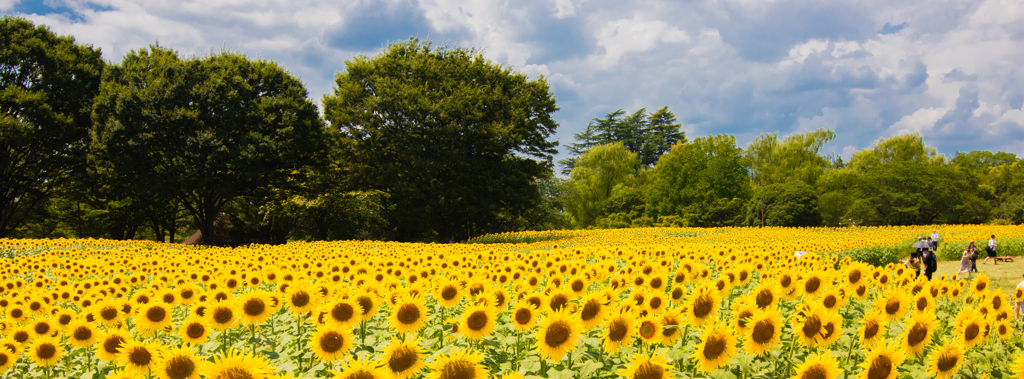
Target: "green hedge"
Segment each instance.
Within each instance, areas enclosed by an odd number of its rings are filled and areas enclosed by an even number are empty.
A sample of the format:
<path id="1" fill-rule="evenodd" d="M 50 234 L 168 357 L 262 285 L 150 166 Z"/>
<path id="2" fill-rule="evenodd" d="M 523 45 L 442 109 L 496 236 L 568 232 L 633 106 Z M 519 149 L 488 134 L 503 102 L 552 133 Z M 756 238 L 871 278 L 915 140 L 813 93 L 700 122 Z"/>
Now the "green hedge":
<path id="1" fill-rule="evenodd" d="M 1024 238 L 997 239 L 998 244 L 997 251 L 997 256 L 1013 256 L 1017 257 L 1024 256 Z M 940 242 L 938 255 L 941 260 L 950 260 L 959 261 L 968 244 L 967 240 L 962 242 Z M 985 249 L 989 239 L 975 241 L 979 256 L 982 260 L 986 255 Z"/>
<path id="2" fill-rule="evenodd" d="M 835 253 L 839 258 L 849 257 L 853 260 L 867 263 L 878 266 L 884 266 L 890 263 L 897 263 L 902 259 L 908 257 L 910 253 L 913 249 L 909 247 L 917 240 L 913 240 L 905 241 L 894 246 L 881 246 L 865 247 L 846 250 Z"/>

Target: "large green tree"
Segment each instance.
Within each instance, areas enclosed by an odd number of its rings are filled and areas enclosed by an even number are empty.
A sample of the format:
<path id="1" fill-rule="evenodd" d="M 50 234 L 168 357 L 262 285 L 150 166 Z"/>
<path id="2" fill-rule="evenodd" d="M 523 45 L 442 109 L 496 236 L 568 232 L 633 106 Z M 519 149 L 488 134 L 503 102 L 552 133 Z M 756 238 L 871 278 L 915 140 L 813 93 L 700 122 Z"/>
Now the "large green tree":
<path id="1" fill-rule="evenodd" d="M 385 191 L 393 203 L 387 218 L 394 240 L 436 240 L 444 242 L 511 227 L 508 221 L 520 219 L 541 202 L 537 181 L 551 176 L 551 159 L 558 142 L 548 140 L 558 125 L 551 116 L 557 109 L 554 97 L 543 77 L 534 80 L 505 66 L 488 61 L 478 50 L 445 46 L 439 47 L 413 40 L 390 44 L 377 56 L 359 56 L 345 62 L 345 70 L 337 74 L 334 94 L 324 96 L 325 116 L 341 133 L 353 150 L 354 171 L 365 190 Z"/>
<path id="2" fill-rule="evenodd" d="M 645 186 L 646 212 L 653 217 L 676 216 L 682 218 L 687 225 L 704 227 L 733 225 L 741 221 L 743 207 L 750 197 L 751 188 L 743 150 L 736 146 L 735 137 L 726 134 L 699 138 L 687 143 L 678 143 L 667 153 L 661 157 L 651 172 Z"/>
<path id="3" fill-rule="evenodd" d="M 99 49 L 77 44 L 73 37 L 56 35 L 44 26 L 36 26 L 27 20 L 5 16 L 0 21 L 0 237 L 8 236 L 48 199 L 51 193 L 81 173 L 85 162 L 85 148 L 89 130 L 92 100 L 98 91 L 104 65 Z"/>
<path id="4" fill-rule="evenodd" d="M 800 180 L 812 186 L 823 173 L 833 165 L 832 159 L 821 155 L 820 151 L 825 144 L 835 138 L 835 133 L 827 129 L 820 129 L 814 131 L 792 134 L 780 141 L 777 133 L 770 133 L 762 134 L 749 144 L 745 151 L 750 169 L 752 183 L 756 186 L 762 186 L 785 183 L 794 180 Z"/>
<path id="5" fill-rule="evenodd" d="M 805 227 L 820 226 L 822 222 L 822 217 L 818 207 L 817 195 L 813 187 L 800 180 L 792 180 L 788 182 L 771 184 L 755 189 L 753 195 L 746 208 L 746 216 L 744 224 L 748 226 L 772 226 Z"/>
<path id="6" fill-rule="evenodd" d="M 249 59 L 238 54 L 226 52 L 202 58 L 183 59 L 172 50 L 155 45 L 126 54 L 120 64 L 105 71 L 101 92 L 96 98 L 92 156 L 96 175 L 102 177 L 113 193 L 142 202 L 178 202 L 187 210 L 202 233 L 205 243 L 217 243 L 214 225 L 226 205 L 243 197 L 266 198 L 301 181 L 308 167 L 324 156 L 325 127 L 300 81 L 273 62 Z"/>
<path id="7" fill-rule="evenodd" d="M 630 151 L 621 143 L 596 146 L 586 151 L 577 159 L 575 167 L 572 171 L 567 186 L 564 203 L 567 211 L 571 216 L 577 227 L 587 227 L 592 225 L 597 218 L 603 215 L 603 211 L 609 199 L 621 192 L 627 192 L 636 185 L 637 154 Z"/>

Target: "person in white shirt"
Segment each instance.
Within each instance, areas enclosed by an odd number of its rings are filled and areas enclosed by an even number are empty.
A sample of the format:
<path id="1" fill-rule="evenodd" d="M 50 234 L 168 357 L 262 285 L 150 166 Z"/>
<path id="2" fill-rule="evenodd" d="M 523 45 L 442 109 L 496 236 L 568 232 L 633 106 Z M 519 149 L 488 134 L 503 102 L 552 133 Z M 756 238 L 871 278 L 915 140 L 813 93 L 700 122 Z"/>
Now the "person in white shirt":
<path id="1" fill-rule="evenodd" d="M 997 257 L 996 249 L 998 244 L 995 238 L 995 235 L 991 235 L 990 241 L 989 239 L 988 244 L 986 249 L 987 255 L 986 259 L 983 262 L 985 265 L 989 259 L 993 259 L 995 265 L 997 264 L 996 255 Z"/>
<path id="2" fill-rule="evenodd" d="M 937 231 L 933 229 L 931 236 L 932 238 L 933 245 L 937 251 L 938 248 L 938 244 L 940 236 L 937 232 Z"/>

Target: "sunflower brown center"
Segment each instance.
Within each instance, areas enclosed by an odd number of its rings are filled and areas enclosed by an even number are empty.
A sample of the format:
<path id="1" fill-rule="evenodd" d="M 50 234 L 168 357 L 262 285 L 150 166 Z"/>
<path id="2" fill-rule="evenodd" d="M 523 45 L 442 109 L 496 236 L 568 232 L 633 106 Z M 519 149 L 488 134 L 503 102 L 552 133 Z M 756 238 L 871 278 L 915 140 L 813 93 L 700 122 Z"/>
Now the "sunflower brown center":
<path id="1" fill-rule="evenodd" d="M 476 379 L 475 375 L 476 372 L 471 362 L 464 360 L 454 360 L 447 363 L 442 369 L 439 379 Z"/>
<path id="2" fill-rule="evenodd" d="M 978 337 L 980 330 L 980 326 L 976 323 L 972 323 L 966 327 L 964 332 L 965 340 L 971 341 Z"/>
<path id="3" fill-rule="evenodd" d="M 818 316 L 814 315 L 809 315 L 805 320 L 801 330 L 805 338 L 814 338 L 820 331 L 822 325 Z"/>
<path id="4" fill-rule="evenodd" d="M 926 309 L 928 305 L 928 301 L 926 297 L 923 296 L 919 298 L 918 299 L 916 303 L 917 310 L 922 311 Z"/>
<path id="5" fill-rule="evenodd" d="M 420 310 L 416 305 L 412 304 L 404 304 L 397 310 L 397 317 L 398 321 L 404 324 L 411 324 L 416 322 L 420 320 Z"/>
<path id="6" fill-rule="evenodd" d="M 290 298 L 291 302 L 294 307 L 300 308 L 304 307 L 310 303 L 310 295 L 304 291 L 299 291 L 292 294 Z"/>
<path id="7" fill-rule="evenodd" d="M 556 311 L 560 309 L 565 306 L 565 304 L 570 300 L 563 294 L 555 294 L 550 300 L 549 305 L 550 309 Z"/>
<path id="8" fill-rule="evenodd" d="M 487 325 L 488 317 L 484 311 L 474 311 L 467 319 L 467 326 L 470 330 L 477 331 L 481 330 Z"/>
<path id="9" fill-rule="evenodd" d="M 656 277 L 651 280 L 649 284 L 650 284 L 651 288 L 656 289 L 661 289 L 664 284 L 664 280 L 660 277 Z"/>
<path id="10" fill-rule="evenodd" d="M 937 360 L 936 365 L 940 373 L 945 373 L 950 371 L 955 368 L 960 359 L 959 355 L 955 354 L 946 353 L 942 353 Z"/>
<path id="11" fill-rule="evenodd" d="M 682 289 L 677 287 L 672 290 L 671 295 L 673 300 L 678 300 L 682 298 L 685 293 Z"/>
<path id="12" fill-rule="evenodd" d="M 441 296 L 444 300 L 449 301 L 454 299 L 458 295 L 458 290 L 452 285 L 446 285 L 441 292 Z"/>
<path id="13" fill-rule="evenodd" d="M 39 322 L 34 325 L 34 329 L 35 333 L 39 335 L 43 335 L 47 334 L 50 330 L 51 329 L 50 325 L 46 322 Z"/>
<path id="14" fill-rule="evenodd" d="M 245 369 L 240 367 L 230 367 L 221 372 L 215 379 L 252 379 L 253 375 Z"/>
<path id="15" fill-rule="evenodd" d="M 124 338 L 117 335 L 106 338 L 103 344 L 103 347 L 106 352 L 112 354 L 116 354 L 120 348 L 125 342 Z"/>
<path id="16" fill-rule="evenodd" d="M 144 367 L 149 365 L 152 359 L 152 355 L 146 348 L 140 347 L 136 347 L 130 351 L 128 356 L 129 360 L 133 365 L 137 366 Z"/>
<path id="17" fill-rule="evenodd" d="M 655 297 L 651 299 L 649 304 L 652 309 L 655 310 L 660 309 L 663 303 L 662 304 L 662 299 L 659 297 Z"/>
<path id="18" fill-rule="evenodd" d="M 907 342 L 909 346 L 916 347 L 924 341 L 928 336 L 928 330 L 927 326 L 921 323 L 915 323 L 909 332 L 907 336 Z"/>
<path id="19" fill-rule="evenodd" d="M 72 334 L 74 339 L 80 341 L 87 341 L 92 338 L 93 334 L 92 330 L 88 327 L 84 326 L 80 326 L 75 328 Z"/>
<path id="20" fill-rule="evenodd" d="M 585 303 L 581 313 L 581 319 L 584 321 L 589 321 L 595 318 L 599 313 L 601 309 L 601 303 L 596 299 L 592 298 Z"/>
<path id="21" fill-rule="evenodd" d="M 186 333 L 189 338 L 196 339 L 202 337 L 205 333 L 205 327 L 201 323 L 195 322 L 190 324 L 186 328 Z"/>
<path id="22" fill-rule="evenodd" d="M 11 310 L 10 315 L 12 318 L 17 319 L 22 317 L 24 313 L 22 313 L 24 312 L 20 309 L 14 308 L 16 309 Z"/>
<path id="23" fill-rule="evenodd" d="M 828 379 L 827 370 L 823 365 L 819 364 L 815 364 L 806 368 L 799 379 Z"/>
<path id="24" fill-rule="evenodd" d="M 863 335 L 864 339 L 871 339 L 875 337 L 878 333 L 880 325 L 876 322 L 869 322 L 866 326 L 865 324 Z"/>
<path id="25" fill-rule="evenodd" d="M 649 339 L 654 337 L 658 331 L 653 322 L 649 321 L 650 320 L 646 320 L 641 323 L 639 330 L 639 334 L 645 339 Z"/>
<path id="26" fill-rule="evenodd" d="M 838 300 L 835 295 L 829 294 L 823 300 L 823 304 L 825 307 L 830 309 L 834 307 L 838 301 Z"/>
<path id="27" fill-rule="evenodd" d="M 755 302 L 758 308 L 763 309 L 771 305 L 774 301 L 774 295 L 771 290 L 767 289 L 761 289 L 755 297 Z"/>
<path id="28" fill-rule="evenodd" d="M 575 292 L 579 292 L 583 290 L 585 284 L 580 280 L 574 280 L 571 285 L 571 289 Z"/>
<path id="29" fill-rule="evenodd" d="M 344 343 L 344 338 L 341 334 L 334 331 L 328 331 L 322 335 L 319 340 L 319 344 L 321 348 L 325 352 L 333 354 L 341 349 Z"/>
<path id="30" fill-rule="evenodd" d="M 397 373 L 401 373 L 413 366 L 417 361 L 418 358 L 416 353 L 412 348 L 403 345 L 396 349 L 391 355 L 388 361 L 388 366 L 391 371 Z"/>
<path id="31" fill-rule="evenodd" d="M 360 296 L 356 298 L 358 303 L 362 308 L 362 315 L 366 315 L 372 310 L 373 306 L 373 300 L 366 296 Z"/>
<path id="32" fill-rule="evenodd" d="M 896 314 L 899 310 L 901 305 L 899 299 L 892 298 L 888 299 L 884 308 L 887 314 L 891 316 Z"/>
<path id="33" fill-rule="evenodd" d="M 737 323 L 740 328 L 746 328 L 748 320 L 754 314 L 749 310 L 745 309 L 738 313 L 737 318 Z"/>
<path id="34" fill-rule="evenodd" d="M 776 332 L 774 323 L 770 320 L 764 319 L 755 323 L 752 332 L 752 339 L 758 344 L 765 344 L 771 342 Z"/>
<path id="35" fill-rule="evenodd" d="M 18 331 L 14 333 L 12 338 L 19 343 L 23 343 L 27 341 L 28 340 L 30 336 L 27 332 L 23 331 Z"/>
<path id="36" fill-rule="evenodd" d="M 705 295 L 701 295 L 694 301 L 693 308 L 693 313 L 697 318 L 702 319 L 708 317 L 711 312 L 713 308 L 713 300 L 709 296 Z"/>
<path id="37" fill-rule="evenodd" d="M 162 298 L 163 302 L 169 304 L 171 304 L 175 302 L 175 296 L 172 294 L 164 294 Z"/>
<path id="38" fill-rule="evenodd" d="M 170 379 L 185 379 L 193 376 L 196 369 L 195 363 L 187 357 L 181 356 L 176 356 L 167 361 L 165 368 L 165 372 Z"/>
<path id="39" fill-rule="evenodd" d="M 47 360 L 53 358 L 56 354 L 56 347 L 51 343 L 44 343 L 39 345 L 36 349 L 36 355 L 39 359 L 43 360 Z"/>
<path id="40" fill-rule="evenodd" d="M 351 305 L 346 303 L 339 303 L 334 306 L 331 311 L 331 315 L 334 320 L 341 322 L 346 322 L 351 319 L 355 315 L 355 311 Z"/>
<path id="41" fill-rule="evenodd" d="M 559 347 L 568 341 L 571 331 L 570 325 L 563 321 L 557 321 L 549 326 L 545 334 L 544 342 L 548 347 L 553 348 Z"/>
<path id="42" fill-rule="evenodd" d="M 9 360 L 9 357 L 7 353 L 0 352 L 0 367 L 5 367 Z"/>
<path id="43" fill-rule="evenodd" d="M 231 321 L 233 317 L 233 311 L 229 308 L 223 307 L 219 307 L 215 309 L 213 315 L 213 319 L 216 323 L 221 324 L 225 324 Z"/>
<path id="44" fill-rule="evenodd" d="M 259 316 L 263 314 L 266 308 L 266 306 L 263 300 L 258 298 L 250 298 L 245 302 L 243 306 L 243 310 L 247 315 L 252 316 Z"/>
<path id="45" fill-rule="evenodd" d="M 105 320 L 110 321 L 116 319 L 118 315 L 118 311 L 115 307 L 111 306 L 106 306 L 101 309 L 99 313 L 100 317 Z"/>
<path id="46" fill-rule="evenodd" d="M 626 322 L 620 318 L 616 318 L 609 323 L 608 330 L 609 328 L 608 336 L 609 340 L 615 342 L 619 342 L 624 339 L 628 332 L 628 327 Z"/>
<path id="47" fill-rule="evenodd" d="M 852 270 L 848 275 L 848 280 L 851 285 L 855 285 L 856 284 L 860 281 L 862 274 L 859 270 Z"/>
<path id="48" fill-rule="evenodd" d="M 71 315 L 65 314 L 63 314 L 58 317 L 58 321 L 60 324 L 65 326 L 69 324 L 73 319 Z"/>
<path id="49" fill-rule="evenodd" d="M 992 299 L 992 306 L 994 310 L 999 310 L 1002 306 L 1002 298 L 997 296 Z"/>
<path id="50" fill-rule="evenodd" d="M 154 322 L 162 322 L 166 317 L 166 311 L 164 308 L 157 306 L 158 307 L 153 307 L 147 310 L 146 317 L 149 321 Z"/>
<path id="51" fill-rule="evenodd" d="M 722 336 L 718 333 L 713 333 L 708 336 L 702 352 L 706 360 L 716 360 L 721 356 L 726 349 L 727 342 L 724 336 Z"/>
<path id="52" fill-rule="evenodd" d="M 664 369 L 662 366 L 654 364 L 650 362 L 643 362 L 637 368 L 632 377 L 632 379 L 660 379 L 664 377 Z"/>
<path id="53" fill-rule="evenodd" d="M 884 355 L 880 355 L 872 361 L 869 367 L 867 375 L 867 379 L 883 379 L 888 378 L 893 368 L 890 358 Z"/>
<path id="54" fill-rule="evenodd" d="M 525 325 L 531 321 L 533 317 L 531 310 L 525 308 L 521 308 L 516 311 L 514 318 L 516 323 L 521 325 Z"/>
<path id="55" fill-rule="evenodd" d="M 811 294 L 816 293 L 819 288 L 821 284 L 821 280 L 817 277 L 811 277 L 806 281 L 804 286 L 805 288 L 805 292 Z"/>

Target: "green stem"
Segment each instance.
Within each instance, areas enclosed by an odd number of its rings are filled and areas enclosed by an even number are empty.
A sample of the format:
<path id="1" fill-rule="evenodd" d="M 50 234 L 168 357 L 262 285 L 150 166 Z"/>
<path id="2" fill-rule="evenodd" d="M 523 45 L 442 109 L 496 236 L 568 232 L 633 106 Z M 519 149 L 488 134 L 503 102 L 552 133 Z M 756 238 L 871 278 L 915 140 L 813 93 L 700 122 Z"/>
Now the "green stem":
<path id="1" fill-rule="evenodd" d="M 252 342 L 251 340 L 252 348 L 252 353 L 255 357 L 256 343 L 256 341 L 255 324 L 249 326 L 251 326 L 251 330 Z"/>

